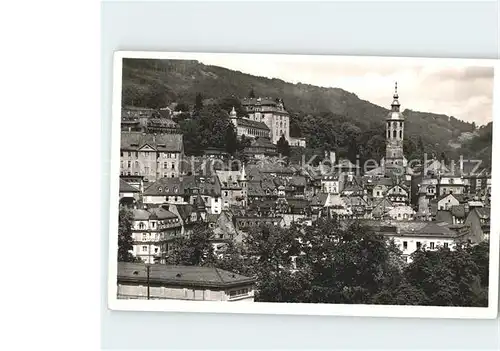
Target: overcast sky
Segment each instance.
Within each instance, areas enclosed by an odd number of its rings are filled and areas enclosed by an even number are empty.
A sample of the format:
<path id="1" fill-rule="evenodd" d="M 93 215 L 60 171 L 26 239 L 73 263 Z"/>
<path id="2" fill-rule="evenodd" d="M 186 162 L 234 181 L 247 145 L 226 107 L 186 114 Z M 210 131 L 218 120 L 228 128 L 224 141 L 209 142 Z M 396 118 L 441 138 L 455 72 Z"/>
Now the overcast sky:
<path id="1" fill-rule="evenodd" d="M 395 80 L 397 81 L 402 111 L 406 108 L 419 111 L 445 114 L 480 125 L 488 123 L 492 120 L 493 81 L 493 68 L 477 66 L 464 67 L 462 63 L 458 64 L 454 61 L 426 61 L 424 65 L 417 66 L 413 63 L 390 60 L 386 61 L 356 61 L 325 59 L 306 61 L 290 60 L 285 56 L 257 57 L 232 55 L 212 56 L 208 55 L 198 58 L 204 64 L 220 66 L 254 75 L 281 79 L 293 83 L 301 82 L 324 87 L 337 87 L 355 93 L 358 97 L 390 109 Z"/>

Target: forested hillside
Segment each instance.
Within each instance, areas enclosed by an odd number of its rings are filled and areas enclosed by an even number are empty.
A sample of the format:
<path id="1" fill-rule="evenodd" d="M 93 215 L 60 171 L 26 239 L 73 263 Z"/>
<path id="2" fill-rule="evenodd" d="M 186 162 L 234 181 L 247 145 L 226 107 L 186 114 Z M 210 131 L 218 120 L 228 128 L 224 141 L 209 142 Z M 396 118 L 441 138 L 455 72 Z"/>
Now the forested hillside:
<path id="1" fill-rule="evenodd" d="M 254 76 L 220 67 L 203 65 L 197 61 L 125 59 L 123 67 L 123 105 L 130 105 L 156 108 L 165 106 L 173 102 L 181 103 L 193 109 L 197 95 L 201 93 L 202 99 L 216 101 L 233 96 L 241 98 L 247 96 L 252 89 L 256 96 L 278 98 L 282 98 L 286 108 L 291 113 L 291 136 L 305 136 L 309 148 L 315 149 L 327 147 L 339 150 L 339 154 L 353 159 L 359 154 L 362 158 L 371 157 L 376 158 L 382 156 L 384 149 L 384 127 L 383 122 L 389 110 L 359 98 L 353 93 L 337 88 L 327 88 L 304 84 L 292 84 L 279 79 L 272 79 Z M 447 115 L 413 111 L 408 109 L 403 112 L 406 116 L 406 152 L 424 152 L 438 156 L 444 153 L 448 158 L 455 157 L 458 152 L 487 152 L 479 149 L 461 135 L 471 135 L 476 126 Z M 388 108 L 393 97 L 388 94 L 387 102 Z M 404 108 L 404 96 L 400 100 Z"/>

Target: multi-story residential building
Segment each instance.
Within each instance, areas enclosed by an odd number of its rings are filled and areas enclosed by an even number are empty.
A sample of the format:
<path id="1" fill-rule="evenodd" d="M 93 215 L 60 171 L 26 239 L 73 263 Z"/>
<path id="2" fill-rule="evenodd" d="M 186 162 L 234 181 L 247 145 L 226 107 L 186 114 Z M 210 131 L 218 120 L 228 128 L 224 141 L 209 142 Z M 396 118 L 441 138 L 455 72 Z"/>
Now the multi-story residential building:
<path id="1" fill-rule="evenodd" d="M 122 299 L 170 299 L 183 300 L 206 301 L 254 302 L 254 291 L 255 279 L 244 276 L 217 268 L 211 267 L 159 265 L 148 266 L 143 264 L 119 262 L 117 278 L 117 298 Z"/>
<path id="2" fill-rule="evenodd" d="M 399 205 L 407 205 L 409 202 L 409 192 L 407 188 L 407 187 L 402 184 L 398 184 L 389 188 L 386 193 L 387 198 L 396 206 Z"/>
<path id="3" fill-rule="evenodd" d="M 138 132 L 122 132 L 120 153 L 121 165 L 120 170 L 122 175 L 135 175 L 144 177 L 144 181 L 153 182 L 162 177 L 178 177 L 180 174 L 181 163 L 183 158 L 183 139 L 181 134 L 150 134 Z"/>
<path id="4" fill-rule="evenodd" d="M 165 255 L 169 250 L 169 242 L 181 234 L 182 224 L 178 216 L 162 207 L 147 210 L 143 209 L 136 209 L 132 210 L 132 223 L 133 255 L 139 258 L 144 262 L 149 264 L 161 262 Z"/>
<path id="5" fill-rule="evenodd" d="M 394 220 L 401 221 L 410 221 L 414 220 L 415 212 L 411 206 L 410 206 L 398 205 L 400 206 L 395 206 L 388 210 L 387 213 L 388 217 Z"/>
<path id="6" fill-rule="evenodd" d="M 122 108 L 121 129 L 124 131 L 132 132 L 163 133 L 179 134 L 180 132 L 179 125 L 169 117 L 165 117 L 163 111 L 159 111 L 154 109 L 130 106 Z"/>
<path id="7" fill-rule="evenodd" d="M 440 196 L 447 194 L 463 194 L 465 189 L 464 179 L 460 176 L 452 175 L 442 175 L 439 179 L 437 186 L 437 191 Z"/>
<path id="8" fill-rule="evenodd" d="M 173 178 L 163 177 L 151 185 L 144 191 L 143 200 L 145 204 L 193 204 L 196 197 L 200 195 L 206 207 L 206 211 L 211 214 L 218 214 L 222 211 L 221 188 L 218 176 L 196 176 L 192 175 Z"/>
<path id="9" fill-rule="evenodd" d="M 250 141 L 250 146 L 245 147 L 244 152 L 250 158 L 255 159 L 259 159 L 261 160 L 267 157 L 274 157 L 278 156 L 276 145 L 272 144 L 269 138 L 260 137 L 254 139 Z"/>
<path id="10" fill-rule="evenodd" d="M 372 193 L 372 197 L 377 198 L 382 198 L 386 196 L 388 189 L 392 187 L 393 183 L 392 179 L 388 178 L 382 178 L 373 181 Z"/>
<path id="11" fill-rule="evenodd" d="M 221 187 L 222 209 L 228 209 L 232 206 L 238 206 L 243 207 L 247 206 L 248 200 L 248 181 L 246 175 L 245 169 L 243 166 L 242 169 L 238 171 L 220 170 L 216 171 Z"/>
<path id="12" fill-rule="evenodd" d="M 398 245 L 408 263 L 411 262 L 411 256 L 417 249 L 435 250 L 441 247 L 448 248 L 454 250 L 456 244 L 468 240 L 470 232 L 466 226 L 452 226 L 447 223 L 443 222 L 400 221 L 385 223 L 376 223 L 374 230 L 390 239 L 394 239 L 395 244 Z"/>
<path id="13" fill-rule="evenodd" d="M 471 233 L 471 241 L 475 243 L 480 242 L 484 240 L 489 238 L 490 230 L 490 226 L 491 208 L 487 207 L 481 208 L 474 208 L 469 211 L 465 220 L 465 224 L 470 227 Z"/>
<path id="14" fill-rule="evenodd" d="M 155 118 L 160 117 L 159 112 L 154 109 L 148 108 L 138 107 L 132 106 L 128 106 L 121 109 L 121 129 L 124 131 L 143 131 L 147 127 L 147 123 L 150 118 Z"/>
<path id="15" fill-rule="evenodd" d="M 339 176 L 337 175 L 326 175 L 321 178 L 321 190 L 323 193 L 327 193 L 338 194 L 340 191 L 340 185 Z"/>

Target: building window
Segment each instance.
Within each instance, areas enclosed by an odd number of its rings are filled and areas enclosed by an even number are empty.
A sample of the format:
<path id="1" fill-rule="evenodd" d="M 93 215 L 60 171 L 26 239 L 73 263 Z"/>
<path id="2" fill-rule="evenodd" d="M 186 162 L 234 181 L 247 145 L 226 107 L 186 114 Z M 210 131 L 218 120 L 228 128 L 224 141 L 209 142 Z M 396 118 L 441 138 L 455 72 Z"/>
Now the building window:
<path id="1" fill-rule="evenodd" d="M 147 252 L 148 251 L 148 247 L 146 246 L 142 246 L 142 252 Z"/>
<path id="2" fill-rule="evenodd" d="M 405 251 L 408 247 L 408 242 L 407 241 L 403 241 L 403 248 Z"/>
<path id="3" fill-rule="evenodd" d="M 131 168 L 131 161 L 127 161 L 127 168 Z"/>
<path id="4" fill-rule="evenodd" d="M 173 170 L 175 170 L 175 165 L 173 162 L 171 168 Z"/>
<path id="5" fill-rule="evenodd" d="M 435 246 L 434 242 L 430 242 L 430 248 L 432 251 L 435 247 Z"/>
<path id="6" fill-rule="evenodd" d="M 448 248 L 448 243 L 446 242 L 443 244 L 444 248 Z"/>
<path id="7" fill-rule="evenodd" d="M 416 244 L 417 249 L 418 251 L 421 247 L 421 242 L 417 241 Z"/>
<path id="8" fill-rule="evenodd" d="M 164 162 L 164 169 L 167 169 L 168 167 L 166 162 Z"/>
<path id="9" fill-rule="evenodd" d="M 399 138 L 402 139 L 402 132 L 400 129 L 399 134 Z"/>
<path id="10" fill-rule="evenodd" d="M 145 226 L 144 223 L 140 222 L 139 224 L 139 228 L 142 229 L 144 229 Z"/>
<path id="11" fill-rule="evenodd" d="M 397 136 L 397 131 L 395 130 L 393 130 L 393 138 L 396 138 Z"/>

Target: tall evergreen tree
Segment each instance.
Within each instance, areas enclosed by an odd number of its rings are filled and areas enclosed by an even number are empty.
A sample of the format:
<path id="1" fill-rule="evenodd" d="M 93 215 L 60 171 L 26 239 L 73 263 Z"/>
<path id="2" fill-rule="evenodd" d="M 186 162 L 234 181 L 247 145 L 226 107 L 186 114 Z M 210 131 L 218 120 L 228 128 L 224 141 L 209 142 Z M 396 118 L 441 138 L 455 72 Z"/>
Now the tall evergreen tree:
<path id="1" fill-rule="evenodd" d="M 290 149 L 288 141 L 285 138 L 283 134 L 278 141 L 277 144 L 277 149 L 278 153 L 282 155 L 284 157 L 289 157 L 290 155 Z"/>
<path id="2" fill-rule="evenodd" d="M 119 214 L 118 241 L 118 262 L 133 262 L 137 261 L 137 260 L 130 251 L 134 250 L 133 249 L 132 224 L 132 214 L 130 210 L 125 207 L 121 206 L 119 210 Z"/>
<path id="3" fill-rule="evenodd" d="M 197 93 L 195 99 L 194 112 L 197 113 L 202 110 L 203 106 L 203 98 L 201 94 L 202 93 Z"/>

